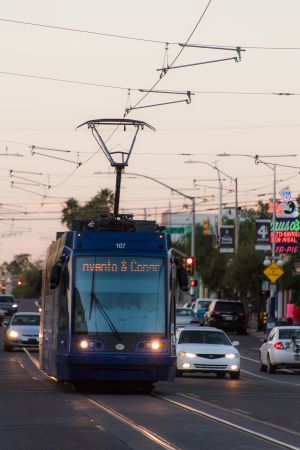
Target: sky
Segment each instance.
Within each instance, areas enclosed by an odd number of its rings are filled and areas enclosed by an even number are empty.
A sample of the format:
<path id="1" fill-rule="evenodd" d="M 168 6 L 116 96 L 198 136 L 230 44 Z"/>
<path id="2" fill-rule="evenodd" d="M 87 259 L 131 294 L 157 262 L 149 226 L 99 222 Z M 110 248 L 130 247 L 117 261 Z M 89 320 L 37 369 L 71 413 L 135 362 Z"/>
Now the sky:
<path id="1" fill-rule="evenodd" d="M 224 205 L 234 205 L 234 178 L 238 180 L 239 206 L 253 208 L 259 200 L 266 201 L 273 195 L 274 164 L 276 164 L 276 194 L 287 185 L 295 196 L 300 192 L 300 169 L 299 146 L 300 62 L 299 1 L 263 0 L 188 0 L 183 3 L 177 0 L 142 2 L 134 0 L 107 2 L 96 0 L 54 0 L 50 2 L 11 0 L 2 5 L 0 16 L 1 59 L 0 70 L 0 264 L 21 253 L 30 253 L 34 260 L 43 258 L 56 232 L 66 230 L 60 220 L 65 201 L 74 196 L 82 205 L 103 188 L 115 189 L 115 172 L 86 126 L 77 129 L 78 125 L 91 119 L 123 118 L 126 108 L 137 105 L 144 108 L 131 110 L 126 117 L 147 122 L 155 128 L 155 133 L 147 128 L 139 133 L 122 180 L 120 212 L 133 213 L 138 218 L 160 219 L 160 214 L 169 208 L 173 213 L 191 210 L 191 201 L 183 195 L 196 197 L 196 212 L 218 212 L 219 184 L 216 166 L 226 174 L 222 179 Z M 118 129 L 111 137 L 112 128 L 103 130 L 107 146 L 113 150 L 128 149 L 130 144 L 130 132 Z M 196 63 L 238 56 L 236 51 L 180 46 L 180 43 L 243 49 L 240 63 L 233 60 L 205 64 Z M 154 181 L 129 173 L 137 173 L 157 180 L 185 194 L 180 195 Z M 158 106 L 151 105 L 187 99 L 186 91 L 191 91 L 191 104 L 182 102 Z M 146 96 L 138 89 L 152 90 L 173 91 L 163 94 L 150 92 Z M 161 78 L 159 68 L 171 66 L 189 66 L 169 69 Z M 266 163 L 255 164 L 254 154 Z M 219 156 L 225 153 L 233 156 Z"/>

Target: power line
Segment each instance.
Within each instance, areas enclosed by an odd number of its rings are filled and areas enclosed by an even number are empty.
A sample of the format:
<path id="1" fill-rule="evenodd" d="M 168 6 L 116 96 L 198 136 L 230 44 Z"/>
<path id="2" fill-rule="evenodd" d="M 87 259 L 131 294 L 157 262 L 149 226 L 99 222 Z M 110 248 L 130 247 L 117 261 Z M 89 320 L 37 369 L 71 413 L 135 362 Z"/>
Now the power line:
<path id="1" fill-rule="evenodd" d="M 144 42 L 154 44 L 160 44 L 177 45 L 181 44 L 178 42 L 174 42 L 167 40 L 160 40 L 127 35 L 122 35 L 110 33 L 99 32 L 91 30 L 87 30 L 78 28 L 73 28 L 62 26 L 58 26 L 47 24 L 43 24 L 34 22 L 30 22 L 23 20 L 17 20 L 4 18 L 0 18 L 0 21 L 4 22 L 17 24 L 48 29 L 52 29 L 62 31 L 66 31 L 87 34 L 106 37 L 114 38 Z M 293 51 L 299 51 L 300 47 L 290 47 L 268 46 L 258 45 L 254 46 L 248 45 L 241 45 L 244 49 L 263 50 Z M 214 48 L 214 47 L 226 50 L 226 49 L 236 47 L 231 45 L 217 44 L 193 44 L 200 46 L 210 48 Z"/>

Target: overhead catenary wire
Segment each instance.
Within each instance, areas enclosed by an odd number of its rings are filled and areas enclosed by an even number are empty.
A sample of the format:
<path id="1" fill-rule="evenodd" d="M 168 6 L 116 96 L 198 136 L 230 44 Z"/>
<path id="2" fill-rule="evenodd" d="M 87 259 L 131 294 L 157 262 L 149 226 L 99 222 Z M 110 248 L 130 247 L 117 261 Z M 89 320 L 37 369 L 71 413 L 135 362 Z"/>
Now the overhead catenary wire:
<path id="1" fill-rule="evenodd" d="M 184 46 L 183 46 L 172 61 L 169 66 L 171 68 L 175 63 L 178 59 L 184 50 L 185 49 L 185 45 L 189 43 L 189 42 L 205 15 L 212 1 L 213 0 L 209 0 L 201 15 L 193 29 L 185 42 Z M 144 94 L 140 100 L 134 104 L 130 111 L 126 114 L 126 110 L 125 112 L 125 116 L 126 115 L 132 110 L 133 110 L 144 101 L 144 100 L 156 87 L 160 82 L 162 78 L 162 77 L 166 75 L 168 71 L 164 72 L 166 73 L 160 75 L 158 79 L 149 90 L 149 91 Z"/>
<path id="2" fill-rule="evenodd" d="M 77 28 L 47 24 L 40 23 L 27 21 L 20 19 L 13 19 L 1 17 L 0 21 L 15 24 L 41 28 L 46 29 L 51 29 L 55 30 L 93 35 L 101 37 L 105 37 L 144 42 L 151 44 L 157 44 L 180 45 L 180 42 L 175 41 L 171 41 L 167 39 L 163 40 L 140 37 L 136 36 L 115 34 Z M 256 45 L 249 45 L 245 44 L 240 46 L 246 49 L 260 50 L 283 51 L 299 51 L 300 47 L 294 46 L 278 46 Z M 215 48 L 225 49 L 234 47 L 231 43 L 230 45 L 218 44 L 205 44 L 207 43 L 199 44 L 190 44 L 193 45 L 201 46 L 204 48 L 210 48 L 217 47 Z"/>

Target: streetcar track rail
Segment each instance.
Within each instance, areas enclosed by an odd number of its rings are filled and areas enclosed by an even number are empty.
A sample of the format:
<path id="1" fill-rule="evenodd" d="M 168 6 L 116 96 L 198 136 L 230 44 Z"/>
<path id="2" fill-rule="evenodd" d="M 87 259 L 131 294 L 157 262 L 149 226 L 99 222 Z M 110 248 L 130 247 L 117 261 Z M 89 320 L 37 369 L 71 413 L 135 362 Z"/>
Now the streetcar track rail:
<path id="1" fill-rule="evenodd" d="M 185 410 L 222 424 L 260 439 L 266 442 L 279 446 L 279 447 L 291 450 L 300 450 L 300 447 L 298 447 L 267 435 L 250 429 L 214 415 L 193 407 L 169 398 L 162 396 L 158 394 L 152 393 L 152 396 L 172 404 L 181 408 Z M 246 418 L 249 419 L 249 417 Z"/>
<path id="2" fill-rule="evenodd" d="M 101 409 L 105 412 L 111 415 L 118 420 L 124 423 L 131 428 L 147 437 L 149 439 L 157 444 L 163 448 L 167 450 L 179 450 L 179 447 L 177 447 L 172 444 L 165 439 L 156 434 L 145 427 L 138 424 L 109 406 L 99 401 L 97 401 L 90 397 L 86 395 L 84 396 L 94 405 Z"/>
<path id="3" fill-rule="evenodd" d="M 265 421 L 249 416 L 250 413 L 244 412 L 241 410 L 236 410 L 238 409 L 228 411 L 228 409 L 224 407 L 199 399 L 196 395 L 192 394 L 180 394 L 180 393 L 177 395 L 187 398 L 191 399 L 206 406 L 212 407 L 213 408 L 227 413 L 230 412 L 230 414 L 238 416 L 246 419 L 250 421 L 270 427 L 280 431 L 300 437 L 300 433 L 290 429 Z"/>

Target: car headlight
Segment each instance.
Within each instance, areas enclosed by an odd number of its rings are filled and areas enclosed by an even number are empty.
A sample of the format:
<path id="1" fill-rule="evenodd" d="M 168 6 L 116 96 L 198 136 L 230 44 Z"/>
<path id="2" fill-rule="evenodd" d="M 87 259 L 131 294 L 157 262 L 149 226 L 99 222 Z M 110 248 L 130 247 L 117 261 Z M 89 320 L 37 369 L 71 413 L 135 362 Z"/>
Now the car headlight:
<path id="1" fill-rule="evenodd" d="M 19 333 L 14 330 L 10 330 L 12 331 L 9 331 L 9 336 L 14 338 L 17 337 L 18 337 Z"/>
<path id="2" fill-rule="evenodd" d="M 193 353 L 187 352 L 179 352 L 179 356 L 190 358 L 195 358 L 197 355 Z"/>
<path id="3" fill-rule="evenodd" d="M 239 356 L 239 354 L 237 353 L 228 353 L 230 354 L 226 354 L 225 357 L 226 358 L 231 359 L 238 358 Z"/>
<path id="4" fill-rule="evenodd" d="M 14 308 L 17 308 L 18 306 L 18 304 L 12 304 L 13 309 Z"/>

